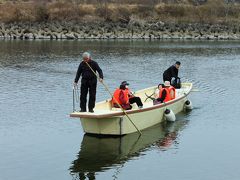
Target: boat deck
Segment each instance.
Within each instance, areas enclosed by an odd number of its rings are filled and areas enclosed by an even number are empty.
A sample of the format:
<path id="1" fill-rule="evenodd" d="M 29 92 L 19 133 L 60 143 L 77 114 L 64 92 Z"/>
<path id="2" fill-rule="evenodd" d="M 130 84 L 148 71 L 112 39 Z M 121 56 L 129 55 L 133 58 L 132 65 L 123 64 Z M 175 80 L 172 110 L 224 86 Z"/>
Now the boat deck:
<path id="1" fill-rule="evenodd" d="M 82 112 L 76 111 L 70 114 L 70 117 L 87 118 L 107 118 L 112 117 L 123 116 L 124 114 L 120 108 L 113 108 L 112 109 L 110 100 L 108 100 L 101 102 L 97 103 L 93 113 L 87 112 Z M 153 105 L 153 103 L 151 99 L 148 99 L 145 103 L 146 95 L 142 92 L 140 92 L 136 93 L 136 96 L 139 96 L 142 100 L 143 104 L 143 108 L 141 109 L 138 108 L 136 104 L 131 105 L 134 107 L 130 110 L 126 110 L 127 113 L 130 114 L 151 110 L 157 108 L 173 103 L 182 97 L 186 96 L 183 94 L 186 92 L 186 88 L 182 87 L 184 88 L 178 89 L 176 91 L 176 98 L 173 100 L 169 101 L 169 102 L 156 105 Z M 151 94 L 154 92 L 155 88 L 152 87 L 150 90 L 151 93 L 149 93 L 149 89 L 147 90 L 148 94 Z"/>
<path id="2" fill-rule="evenodd" d="M 86 112 L 81 112 L 77 111 L 70 114 L 71 117 L 91 117 L 100 118 L 107 117 L 111 115 L 112 116 L 119 116 L 124 115 L 124 114 L 120 108 L 99 109 L 95 108 L 97 109 L 94 109 L 94 113 Z M 153 106 L 153 103 L 151 102 L 143 102 L 143 107 L 145 108 L 140 109 L 134 104 L 132 109 L 130 110 L 129 110 L 124 111 L 130 114 L 132 112 L 138 111 L 138 112 L 145 109 Z"/>

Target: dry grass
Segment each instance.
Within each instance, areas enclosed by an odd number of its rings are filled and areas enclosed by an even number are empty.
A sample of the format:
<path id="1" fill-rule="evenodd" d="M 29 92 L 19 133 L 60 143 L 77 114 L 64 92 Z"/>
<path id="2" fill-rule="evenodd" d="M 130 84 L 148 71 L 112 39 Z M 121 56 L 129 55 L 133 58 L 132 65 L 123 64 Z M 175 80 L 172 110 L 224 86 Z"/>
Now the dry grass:
<path id="1" fill-rule="evenodd" d="M 214 24 L 221 23 L 227 23 L 231 22 L 235 23 L 240 21 L 240 5 L 238 4 L 227 4 L 222 0 L 208 0 L 208 2 L 202 5 L 194 6 L 196 5 L 186 4 L 159 4 L 155 6 L 155 10 L 158 14 L 159 19 L 160 18 L 174 20 L 180 22 L 186 22 L 190 23 L 194 22 L 201 23 L 210 23 Z"/>
<path id="2" fill-rule="evenodd" d="M 175 0 L 175 3 L 171 3 L 167 0 L 136 0 L 132 1 L 128 0 L 119 0 L 117 4 L 114 0 L 109 3 L 101 3 L 105 1 L 88 1 L 92 3 L 80 3 L 84 0 L 66 1 L 56 1 L 44 3 L 40 3 L 35 0 L 27 2 L 17 1 L 15 3 L 4 0 L 0 0 L 0 22 L 28 22 L 61 21 L 77 21 L 88 20 L 90 21 L 97 20 L 128 23 L 133 16 L 142 19 L 155 21 L 159 20 L 164 21 L 169 21 L 191 23 L 193 22 L 198 23 L 239 23 L 240 19 L 240 4 L 226 4 L 224 0 L 208 0 L 207 3 L 200 4 L 193 0 Z"/>
<path id="3" fill-rule="evenodd" d="M 29 3 L 22 3 L 16 4 L 10 3 L 6 2 L 8 3 L 0 4 L 0 21 L 6 22 L 13 21 L 19 22 L 22 21 L 33 21 L 35 17 L 34 16 L 34 10 L 33 6 Z"/>

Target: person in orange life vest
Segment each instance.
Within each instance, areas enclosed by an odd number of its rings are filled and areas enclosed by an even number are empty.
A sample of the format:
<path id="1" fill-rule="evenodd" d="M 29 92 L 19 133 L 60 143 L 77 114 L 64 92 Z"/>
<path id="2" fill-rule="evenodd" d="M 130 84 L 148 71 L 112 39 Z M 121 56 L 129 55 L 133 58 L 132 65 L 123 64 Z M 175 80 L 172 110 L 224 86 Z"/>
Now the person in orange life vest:
<path id="1" fill-rule="evenodd" d="M 155 89 L 155 94 L 154 95 L 155 99 L 159 98 L 159 94 L 162 89 L 164 86 L 164 84 L 159 84 L 156 90 Z"/>
<path id="2" fill-rule="evenodd" d="M 154 105 L 162 103 L 166 96 L 166 92 L 167 91 L 163 90 L 164 86 L 164 84 L 159 84 L 156 90 L 155 91 L 153 102 Z M 161 91 L 161 96 L 160 94 Z"/>
<path id="3" fill-rule="evenodd" d="M 155 104 L 157 104 L 165 102 L 165 98 L 166 98 L 168 92 L 167 91 L 164 85 L 165 84 L 159 84 L 157 90 L 156 88 L 155 95 L 156 99 L 154 103 Z"/>
<path id="4" fill-rule="evenodd" d="M 166 96 L 164 100 L 164 102 L 167 102 L 171 100 L 170 89 L 171 85 L 169 81 L 165 81 L 164 84 L 164 86 L 167 92 Z"/>
<path id="5" fill-rule="evenodd" d="M 176 97 L 176 89 L 172 86 L 171 86 L 168 88 L 169 90 L 171 100 L 175 99 Z"/>
<path id="6" fill-rule="evenodd" d="M 112 99 L 113 105 L 113 107 L 118 107 L 118 105 L 115 101 L 115 100 L 121 105 L 123 109 L 128 110 L 132 109 L 132 108 L 131 104 L 136 103 L 137 103 L 138 107 L 141 108 L 143 107 L 143 105 L 140 98 L 139 97 L 135 97 L 131 92 L 128 87 L 129 83 L 128 83 L 125 81 L 123 81 L 120 86 L 120 88 L 116 89 L 113 96 L 115 97 Z"/>
<path id="7" fill-rule="evenodd" d="M 163 84 L 159 84 L 158 87 L 158 91 L 155 92 L 159 92 L 158 98 L 156 99 L 157 101 L 162 103 L 165 102 L 166 102 L 170 100 L 170 95 L 168 89 L 169 85 L 170 87 L 170 81 L 168 85 L 168 83 Z"/>
<path id="8" fill-rule="evenodd" d="M 166 85 L 168 92 L 169 90 L 170 100 L 171 100 L 175 99 L 176 95 L 176 89 L 172 86 L 171 86 L 169 81 L 165 81 L 165 87 Z"/>
<path id="9" fill-rule="evenodd" d="M 128 92 L 125 87 L 124 85 L 120 85 L 120 87 L 115 90 L 113 95 L 112 102 L 112 106 L 118 108 L 119 108 L 119 106 L 120 104 L 122 108 L 126 110 L 131 109 L 132 107 L 129 102 L 129 99 Z"/>
<path id="10" fill-rule="evenodd" d="M 141 97 L 134 96 L 132 92 L 130 90 L 128 86 L 129 86 L 129 83 L 126 81 L 124 81 L 120 84 L 124 86 L 125 86 L 126 90 L 128 91 L 129 103 L 131 104 L 136 103 L 139 109 L 141 109 L 143 106 L 143 104 L 140 98 Z"/>

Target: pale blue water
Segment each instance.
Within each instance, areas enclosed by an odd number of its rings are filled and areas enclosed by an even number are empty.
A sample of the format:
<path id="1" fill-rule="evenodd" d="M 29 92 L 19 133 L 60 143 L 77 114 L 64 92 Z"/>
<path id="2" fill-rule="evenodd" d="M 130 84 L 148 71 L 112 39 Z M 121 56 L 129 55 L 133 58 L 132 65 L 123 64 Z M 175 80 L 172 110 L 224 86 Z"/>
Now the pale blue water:
<path id="1" fill-rule="evenodd" d="M 0 180 L 16 179 L 20 180 L 73 179 L 82 179 L 87 176 L 91 179 L 157 179 L 180 180 L 224 180 L 228 179 L 235 180 L 239 179 L 240 146 L 238 142 L 240 137 L 240 123 L 239 118 L 240 112 L 239 93 L 240 41 L 204 41 L 200 42 L 192 41 L 0 41 L 0 160 Z M 194 105 L 193 112 L 177 114 L 177 121 L 173 124 L 162 124 L 144 131 L 142 136 L 139 140 L 136 134 L 130 135 L 123 138 L 100 138 L 85 136 L 78 119 L 69 119 L 69 114 L 72 110 L 72 84 L 80 59 L 80 53 L 86 50 L 90 51 L 103 70 L 106 83 L 112 91 L 122 80 L 129 80 L 132 90 L 137 90 L 158 84 L 162 79 L 163 71 L 177 60 L 182 62 L 180 73 L 182 80 L 190 80 L 201 92 L 194 92 L 189 96 Z M 109 97 L 103 86 L 98 84 L 97 100 L 100 101 Z"/>

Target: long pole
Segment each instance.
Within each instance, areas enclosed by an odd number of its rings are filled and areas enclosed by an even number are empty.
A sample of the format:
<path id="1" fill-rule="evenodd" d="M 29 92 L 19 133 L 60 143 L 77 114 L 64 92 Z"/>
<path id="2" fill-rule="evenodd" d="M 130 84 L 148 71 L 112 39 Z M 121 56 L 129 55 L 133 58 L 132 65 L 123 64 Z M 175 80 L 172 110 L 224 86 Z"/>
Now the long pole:
<path id="1" fill-rule="evenodd" d="M 111 96 L 117 104 L 118 106 L 126 116 L 132 124 L 136 129 L 141 136 L 142 134 L 140 130 L 139 130 L 135 124 L 131 119 L 124 109 L 122 107 L 115 98 L 107 86 L 104 82 L 100 80 L 99 76 L 97 74 L 92 68 L 89 64 L 88 62 L 84 61 L 91 70 L 103 85 L 104 86 L 106 90 Z"/>

